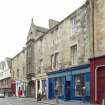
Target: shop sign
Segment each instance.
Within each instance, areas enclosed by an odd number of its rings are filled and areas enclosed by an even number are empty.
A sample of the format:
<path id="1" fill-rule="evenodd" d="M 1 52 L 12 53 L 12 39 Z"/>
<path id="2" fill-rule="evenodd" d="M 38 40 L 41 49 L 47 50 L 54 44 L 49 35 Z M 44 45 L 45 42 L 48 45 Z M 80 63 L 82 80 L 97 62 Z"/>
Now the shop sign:
<path id="1" fill-rule="evenodd" d="M 35 80 L 35 77 L 30 78 L 33 80 Z"/>

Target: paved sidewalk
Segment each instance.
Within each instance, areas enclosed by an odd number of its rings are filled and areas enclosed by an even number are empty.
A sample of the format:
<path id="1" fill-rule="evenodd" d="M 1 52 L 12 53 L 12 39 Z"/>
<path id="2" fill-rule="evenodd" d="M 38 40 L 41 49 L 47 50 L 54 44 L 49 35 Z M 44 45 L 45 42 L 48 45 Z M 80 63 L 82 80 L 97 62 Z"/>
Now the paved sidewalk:
<path id="1" fill-rule="evenodd" d="M 38 101 L 34 98 L 19 98 L 20 100 L 27 101 L 31 101 L 45 104 L 45 105 L 49 104 L 47 105 L 94 105 L 92 104 L 86 102 L 84 103 L 81 101 L 77 101 L 73 100 L 67 101 L 59 100 L 59 102 L 60 103 L 56 104 L 56 100 L 55 99 L 51 100 L 46 100 Z M 95 105 L 97 104 L 93 104 Z"/>

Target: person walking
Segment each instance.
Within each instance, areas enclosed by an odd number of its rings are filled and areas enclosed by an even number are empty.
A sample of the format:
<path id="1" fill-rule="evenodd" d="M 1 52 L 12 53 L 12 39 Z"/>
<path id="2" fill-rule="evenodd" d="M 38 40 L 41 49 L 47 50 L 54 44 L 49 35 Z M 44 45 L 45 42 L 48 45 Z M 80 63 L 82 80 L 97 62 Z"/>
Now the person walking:
<path id="1" fill-rule="evenodd" d="M 102 100 L 102 105 L 105 105 L 105 91 L 104 89 Z"/>
<path id="2" fill-rule="evenodd" d="M 86 93 L 86 87 L 84 85 L 82 88 L 82 93 L 83 99 L 83 103 L 87 102 L 86 101 L 85 97 Z"/>
<path id="3" fill-rule="evenodd" d="M 59 103 L 58 98 L 58 88 L 56 86 L 55 91 L 55 92 L 56 104 L 58 104 Z"/>
<path id="4" fill-rule="evenodd" d="M 21 95 L 21 91 L 19 86 L 18 93 L 19 98 Z"/>

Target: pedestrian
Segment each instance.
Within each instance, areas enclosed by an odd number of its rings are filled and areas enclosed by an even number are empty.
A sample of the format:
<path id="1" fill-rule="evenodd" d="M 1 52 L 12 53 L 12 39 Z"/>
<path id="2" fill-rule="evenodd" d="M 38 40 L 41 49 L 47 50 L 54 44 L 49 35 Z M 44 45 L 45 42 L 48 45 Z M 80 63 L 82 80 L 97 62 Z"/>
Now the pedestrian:
<path id="1" fill-rule="evenodd" d="M 58 104 L 59 103 L 58 98 L 58 88 L 56 86 L 55 91 L 55 93 L 56 97 L 55 95 L 56 99 L 56 104 Z"/>
<path id="2" fill-rule="evenodd" d="M 19 98 L 21 95 L 21 91 L 19 86 L 18 93 Z"/>
<path id="3" fill-rule="evenodd" d="M 26 96 L 26 90 L 24 90 L 24 96 Z"/>
<path id="4" fill-rule="evenodd" d="M 82 90 L 83 101 L 85 104 L 86 98 L 85 100 L 86 91 L 86 87 L 84 86 L 83 85 Z"/>
<path id="5" fill-rule="evenodd" d="M 102 105 L 105 105 L 105 91 L 104 89 L 102 100 Z"/>

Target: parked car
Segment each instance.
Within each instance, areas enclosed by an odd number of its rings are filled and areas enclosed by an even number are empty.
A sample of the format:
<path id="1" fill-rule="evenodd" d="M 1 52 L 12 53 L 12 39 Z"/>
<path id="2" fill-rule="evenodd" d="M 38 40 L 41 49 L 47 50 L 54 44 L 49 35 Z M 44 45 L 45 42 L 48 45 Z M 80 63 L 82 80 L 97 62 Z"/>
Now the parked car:
<path id="1" fill-rule="evenodd" d="M 0 92 L 0 98 L 4 98 L 5 97 L 4 92 Z"/>

